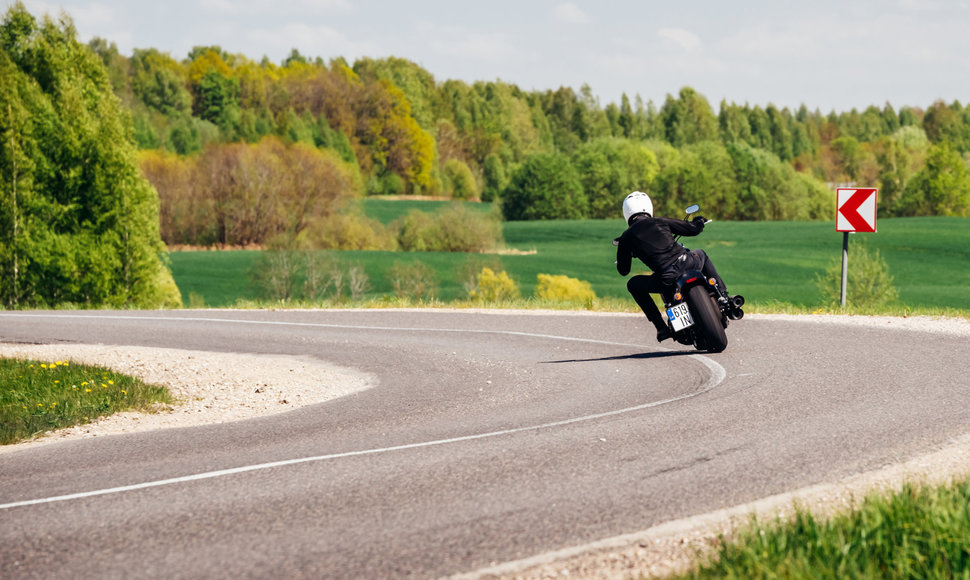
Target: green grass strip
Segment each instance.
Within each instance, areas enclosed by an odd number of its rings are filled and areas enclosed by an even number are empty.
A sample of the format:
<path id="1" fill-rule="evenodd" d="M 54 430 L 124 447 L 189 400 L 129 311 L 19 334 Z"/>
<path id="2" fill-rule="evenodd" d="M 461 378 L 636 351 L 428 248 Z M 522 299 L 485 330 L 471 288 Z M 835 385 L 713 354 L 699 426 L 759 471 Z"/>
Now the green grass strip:
<path id="1" fill-rule="evenodd" d="M 169 404 L 173 398 L 167 388 L 147 384 L 139 379 L 98 367 L 75 364 L 67 361 L 41 362 L 30 360 L 0 359 L 0 444 L 10 444 L 25 440 L 47 431 L 86 423 L 117 412 L 135 410 L 150 413 L 158 403 Z"/>
<path id="2" fill-rule="evenodd" d="M 858 509 L 826 519 L 817 518 L 801 508 L 790 520 L 763 523 L 754 519 L 731 539 L 722 543 L 712 558 L 681 578 L 793 579 L 894 578 L 903 579 L 970 578 L 970 481 L 964 481 L 945 486 L 929 487 L 908 484 L 895 494 L 873 494 L 864 499 Z"/>

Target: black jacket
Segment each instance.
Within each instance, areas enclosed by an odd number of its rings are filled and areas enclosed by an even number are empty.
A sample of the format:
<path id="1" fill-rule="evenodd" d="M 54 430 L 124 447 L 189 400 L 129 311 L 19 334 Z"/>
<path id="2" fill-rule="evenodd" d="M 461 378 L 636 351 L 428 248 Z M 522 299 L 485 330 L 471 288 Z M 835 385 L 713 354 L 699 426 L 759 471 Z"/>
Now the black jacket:
<path id="1" fill-rule="evenodd" d="M 702 220 L 688 222 L 670 218 L 640 217 L 618 238 L 617 257 L 617 271 L 624 276 L 630 273 L 633 257 L 638 258 L 654 272 L 661 274 L 667 269 L 673 266 L 687 250 L 674 240 L 674 235 L 695 236 L 703 231 L 704 224 Z"/>

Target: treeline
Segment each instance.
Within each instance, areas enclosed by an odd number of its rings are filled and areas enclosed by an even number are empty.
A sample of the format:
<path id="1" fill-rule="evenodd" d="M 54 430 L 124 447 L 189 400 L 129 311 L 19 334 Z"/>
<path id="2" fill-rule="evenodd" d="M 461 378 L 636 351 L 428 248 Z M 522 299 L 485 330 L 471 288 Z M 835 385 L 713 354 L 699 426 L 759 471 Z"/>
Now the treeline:
<path id="1" fill-rule="evenodd" d="M 508 197 L 510 183 L 523 181 L 531 158 L 552 155 L 576 171 L 583 191 L 568 206 L 567 212 L 532 216 L 507 208 L 507 219 L 615 216 L 615 207 L 630 188 L 702 203 L 714 214 L 731 219 L 830 218 L 831 207 L 819 208 L 822 184 L 854 183 L 881 188 L 880 209 L 886 215 L 968 214 L 966 156 L 970 149 L 970 107 L 935 102 L 926 109 L 885 106 L 827 114 L 802 106 L 796 109 L 721 102 L 717 113 L 703 96 L 687 86 L 658 106 L 637 96 L 602 106 L 589 87 L 527 92 L 505 82 L 437 81 L 430 72 L 402 58 L 361 59 L 351 65 L 342 59 L 310 59 L 294 51 L 280 64 L 228 53 L 217 47 L 197 47 L 182 60 L 148 47 L 125 57 L 103 40 L 95 39 L 90 45 L 108 67 L 115 90 L 131 111 L 140 148 L 166 150 L 185 156 L 225 143 L 257 143 L 268 135 L 333 151 L 359 175 L 354 194 L 436 195 L 464 199 L 498 200 Z M 639 165 L 625 165 L 632 156 Z"/>

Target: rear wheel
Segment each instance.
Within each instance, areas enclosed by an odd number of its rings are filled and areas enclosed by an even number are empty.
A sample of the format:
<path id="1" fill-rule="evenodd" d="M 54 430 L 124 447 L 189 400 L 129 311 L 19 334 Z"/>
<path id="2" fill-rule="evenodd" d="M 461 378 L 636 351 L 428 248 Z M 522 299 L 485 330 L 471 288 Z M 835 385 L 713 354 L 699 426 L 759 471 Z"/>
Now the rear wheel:
<path id="1" fill-rule="evenodd" d="M 700 335 L 704 343 L 697 346 L 711 352 L 721 352 L 726 348 L 728 340 L 721 320 L 722 316 L 713 299 L 703 286 L 692 286 L 689 291 L 687 298 L 695 320 L 695 333 Z"/>

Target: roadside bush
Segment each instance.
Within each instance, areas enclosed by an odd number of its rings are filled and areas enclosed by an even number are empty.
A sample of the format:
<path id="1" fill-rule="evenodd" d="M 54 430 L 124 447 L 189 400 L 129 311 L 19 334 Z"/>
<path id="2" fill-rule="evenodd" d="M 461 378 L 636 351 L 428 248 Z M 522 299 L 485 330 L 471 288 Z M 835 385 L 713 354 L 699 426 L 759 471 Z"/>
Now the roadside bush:
<path id="1" fill-rule="evenodd" d="M 361 299 L 364 294 L 370 290 L 371 286 L 369 277 L 362 265 L 354 265 L 348 269 L 348 289 L 351 295 L 351 299 L 356 302 Z"/>
<path id="2" fill-rule="evenodd" d="M 474 300 L 479 300 L 483 302 L 493 302 L 518 299 L 521 295 L 519 288 L 516 282 L 503 270 L 497 273 L 490 268 L 486 267 L 481 270 L 476 279 L 476 288 L 469 292 L 469 297 Z"/>
<path id="3" fill-rule="evenodd" d="M 500 213 L 497 209 L 487 214 L 471 209 L 461 204 L 453 204 L 442 209 L 435 215 L 442 242 L 441 246 L 442 251 L 476 253 L 480 253 L 495 249 L 503 245 L 502 230 Z"/>
<path id="4" fill-rule="evenodd" d="M 881 306 L 894 302 L 898 296 L 898 290 L 893 286 L 894 278 L 890 275 L 888 266 L 878 250 L 869 250 L 863 243 L 857 243 L 849 248 L 846 297 L 847 306 L 862 308 Z M 841 257 L 833 260 L 822 274 L 817 274 L 817 286 L 827 304 L 839 305 L 841 301 Z"/>
<path id="5" fill-rule="evenodd" d="M 535 296 L 541 299 L 559 302 L 581 303 L 591 306 L 596 296 L 589 282 L 561 275 L 537 274 L 538 284 L 535 291 Z"/>
<path id="6" fill-rule="evenodd" d="M 393 233 L 376 219 L 356 214 L 334 214 L 318 221 L 300 237 L 299 244 L 303 247 L 326 250 L 383 250 L 392 251 L 397 249 L 397 241 Z"/>
<path id="7" fill-rule="evenodd" d="M 294 300 L 316 301 L 330 299 L 337 302 L 343 301 L 345 290 L 349 291 L 352 299 L 357 300 L 370 289 L 370 280 L 362 266 L 345 264 L 329 252 L 311 251 L 299 251 L 282 248 L 262 252 L 250 271 L 250 279 L 259 296 L 265 299 L 283 302 Z"/>
<path id="8" fill-rule="evenodd" d="M 433 214 L 413 210 L 393 223 L 391 228 L 397 232 L 396 239 L 400 249 L 406 251 L 427 251 L 481 253 L 501 246 L 502 238 L 500 217 L 497 212 L 487 214 L 467 208 L 459 203 L 446 207 Z"/>
<path id="9" fill-rule="evenodd" d="M 503 270 L 502 260 L 497 256 L 469 255 L 468 257 L 459 268 L 457 274 L 457 279 L 461 284 L 467 295 L 471 296 L 473 292 L 478 291 L 478 277 L 480 272 L 485 268 L 490 268 L 493 272 Z"/>
<path id="10" fill-rule="evenodd" d="M 295 252 L 280 249 L 263 251 L 253 266 L 250 276 L 253 284 L 261 295 L 266 298 L 287 302 L 293 297 L 296 277 L 299 269 L 296 260 Z"/>
<path id="11" fill-rule="evenodd" d="M 331 288 L 338 301 L 342 295 L 343 283 L 343 270 L 337 259 L 331 254 L 324 252 L 302 252 L 302 260 L 293 259 L 294 265 L 302 267 L 302 274 L 303 280 L 301 297 L 308 300 L 323 299 Z"/>
<path id="12" fill-rule="evenodd" d="M 438 251 L 439 242 L 435 219 L 432 215 L 418 210 L 411 210 L 403 217 L 393 222 L 392 227 L 397 230 L 397 242 L 402 251 Z"/>
<path id="13" fill-rule="evenodd" d="M 433 299 L 438 290 L 438 280 L 434 269 L 419 261 L 407 262 L 395 261 L 390 270 L 388 276 L 396 296 L 400 298 L 412 298 L 418 300 Z"/>

